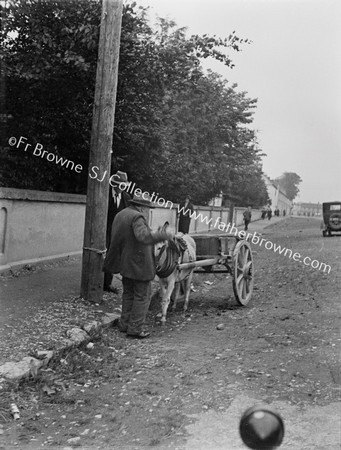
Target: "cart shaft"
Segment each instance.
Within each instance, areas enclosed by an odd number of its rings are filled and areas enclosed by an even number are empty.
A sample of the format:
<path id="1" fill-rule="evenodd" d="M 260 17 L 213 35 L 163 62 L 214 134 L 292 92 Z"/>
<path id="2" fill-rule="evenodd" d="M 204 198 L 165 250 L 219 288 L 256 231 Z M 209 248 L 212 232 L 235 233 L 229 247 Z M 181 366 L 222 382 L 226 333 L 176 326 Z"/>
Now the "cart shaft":
<path id="1" fill-rule="evenodd" d="M 197 267 L 210 266 L 218 263 L 219 259 L 220 258 L 211 258 L 213 259 L 208 259 L 190 262 L 188 263 L 183 263 L 178 265 L 178 269 L 180 270 L 189 269 Z"/>

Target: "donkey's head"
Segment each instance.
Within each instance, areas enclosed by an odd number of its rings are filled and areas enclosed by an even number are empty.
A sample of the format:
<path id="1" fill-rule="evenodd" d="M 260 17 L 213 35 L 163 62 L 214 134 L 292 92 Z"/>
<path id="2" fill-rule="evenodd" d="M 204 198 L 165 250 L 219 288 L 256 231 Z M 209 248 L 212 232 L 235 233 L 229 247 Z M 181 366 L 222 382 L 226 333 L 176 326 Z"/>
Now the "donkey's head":
<path id="1" fill-rule="evenodd" d="M 154 248 L 154 252 L 155 256 L 157 259 L 160 258 L 161 254 L 164 253 L 167 248 L 168 244 L 168 242 L 166 239 L 165 241 L 161 241 L 155 244 Z M 169 225 L 169 223 L 167 220 L 163 225 L 158 227 L 158 231 L 165 231 Z"/>

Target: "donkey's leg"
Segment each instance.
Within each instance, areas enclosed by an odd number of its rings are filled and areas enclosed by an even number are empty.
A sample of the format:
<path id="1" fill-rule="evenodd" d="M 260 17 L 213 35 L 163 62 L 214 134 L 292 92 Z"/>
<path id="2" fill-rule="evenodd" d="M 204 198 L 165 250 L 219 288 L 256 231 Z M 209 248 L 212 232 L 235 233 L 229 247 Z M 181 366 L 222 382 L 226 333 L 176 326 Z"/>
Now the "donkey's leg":
<path id="1" fill-rule="evenodd" d="M 178 300 L 181 284 L 180 282 L 176 282 L 175 285 L 175 287 L 173 293 L 173 303 L 172 310 L 175 311 L 177 303 L 177 298 Z"/>
<path id="2" fill-rule="evenodd" d="M 191 285 L 193 274 L 193 269 L 190 274 L 185 280 L 185 294 L 184 311 L 186 311 L 187 310 L 189 301 L 189 297 L 191 289 Z"/>
<path id="3" fill-rule="evenodd" d="M 159 292 L 161 301 L 161 305 L 162 307 L 163 300 L 166 296 L 167 286 L 167 282 L 163 279 L 159 279 L 159 284 L 160 290 Z"/>
<path id="4" fill-rule="evenodd" d="M 162 313 L 161 324 L 164 325 L 166 321 L 166 318 L 168 306 L 170 302 L 170 297 L 174 288 L 175 282 L 175 278 L 171 276 L 172 277 L 168 278 L 168 283 L 167 288 L 165 292 L 162 296 L 162 301 L 161 305 L 162 309 Z"/>
<path id="5" fill-rule="evenodd" d="M 167 282 L 163 279 L 159 279 L 159 283 L 160 293 L 161 299 L 163 298 L 166 292 L 167 286 Z"/>

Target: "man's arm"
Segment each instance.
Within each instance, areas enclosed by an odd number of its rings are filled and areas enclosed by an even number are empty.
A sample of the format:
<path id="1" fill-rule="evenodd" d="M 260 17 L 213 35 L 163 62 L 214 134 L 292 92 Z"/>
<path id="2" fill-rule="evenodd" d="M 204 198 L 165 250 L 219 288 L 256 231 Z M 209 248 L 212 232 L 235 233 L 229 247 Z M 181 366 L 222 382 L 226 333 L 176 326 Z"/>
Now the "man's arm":
<path id="1" fill-rule="evenodd" d="M 153 244 L 161 241 L 170 239 L 174 236 L 172 232 L 166 230 L 162 231 L 151 231 L 145 220 L 143 216 L 139 216 L 135 219 L 134 219 L 132 224 L 133 230 L 135 236 L 138 241 L 144 244 Z"/>

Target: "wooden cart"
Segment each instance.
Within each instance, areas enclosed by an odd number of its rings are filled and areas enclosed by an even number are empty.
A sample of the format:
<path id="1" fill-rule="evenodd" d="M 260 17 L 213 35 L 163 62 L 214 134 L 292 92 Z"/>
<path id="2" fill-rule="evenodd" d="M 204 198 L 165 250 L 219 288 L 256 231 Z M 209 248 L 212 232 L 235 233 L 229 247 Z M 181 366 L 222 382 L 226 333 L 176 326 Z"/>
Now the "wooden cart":
<path id="1" fill-rule="evenodd" d="M 252 296 L 254 280 L 253 260 L 251 248 L 249 242 L 232 234 L 222 233 L 224 234 L 206 234 L 190 235 L 196 241 L 196 248 L 197 260 L 193 262 L 179 264 L 178 269 L 196 268 L 196 272 L 206 273 L 208 272 L 227 273 L 231 274 L 233 290 L 238 303 L 244 306 L 248 304 Z"/>

